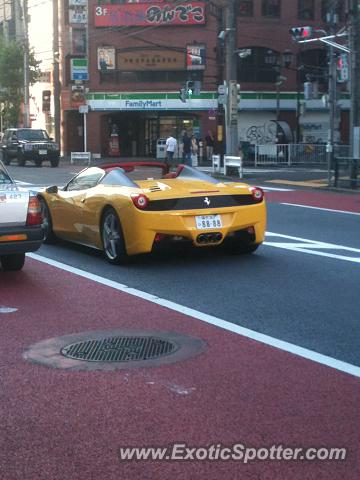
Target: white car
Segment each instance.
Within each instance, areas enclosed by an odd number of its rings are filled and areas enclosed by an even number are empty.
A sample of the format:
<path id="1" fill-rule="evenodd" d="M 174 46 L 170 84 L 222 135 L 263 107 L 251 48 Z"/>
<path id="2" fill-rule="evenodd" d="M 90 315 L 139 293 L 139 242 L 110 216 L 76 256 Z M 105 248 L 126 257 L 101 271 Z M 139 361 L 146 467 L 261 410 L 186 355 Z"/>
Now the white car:
<path id="1" fill-rule="evenodd" d="M 14 271 L 19 270 L 23 267 L 25 259 L 25 253 L 37 250 L 41 246 L 44 235 L 42 224 L 41 206 L 36 196 L 36 193 L 30 192 L 17 186 L 0 160 L 0 260 L 3 270 Z"/>

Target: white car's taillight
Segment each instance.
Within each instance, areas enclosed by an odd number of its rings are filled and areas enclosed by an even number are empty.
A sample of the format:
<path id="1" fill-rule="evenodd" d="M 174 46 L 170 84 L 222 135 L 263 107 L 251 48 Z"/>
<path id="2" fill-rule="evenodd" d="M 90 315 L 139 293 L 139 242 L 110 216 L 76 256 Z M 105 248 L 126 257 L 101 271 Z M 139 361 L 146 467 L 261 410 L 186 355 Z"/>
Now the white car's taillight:
<path id="1" fill-rule="evenodd" d="M 29 225 L 41 225 L 43 220 L 41 210 L 41 205 L 37 197 L 30 195 L 29 199 L 26 224 Z"/>

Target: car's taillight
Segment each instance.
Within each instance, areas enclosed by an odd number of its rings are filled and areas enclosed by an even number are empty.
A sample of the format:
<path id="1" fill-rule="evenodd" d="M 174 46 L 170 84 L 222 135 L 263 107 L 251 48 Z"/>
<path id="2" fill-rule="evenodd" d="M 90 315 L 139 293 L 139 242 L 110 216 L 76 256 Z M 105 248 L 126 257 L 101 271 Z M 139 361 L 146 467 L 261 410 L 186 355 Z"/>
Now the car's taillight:
<path id="1" fill-rule="evenodd" d="M 250 189 L 253 199 L 257 202 L 261 202 L 264 198 L 264 192 L 261 188 L 257 187 L 250 187 Z"/>
<path id="2" fill-rule="evenodd" d="M 149 203 L 149 200 L 147 196 L 143 194 L 134 194 L 130 196 L 134 204 L 137 208 L 142 210 L 146 209 Z"/>
<path id="3" fill-rule="evenodd" d="M 35 196 L 30 196 L 29 199 L 28 207 L 26 224 L 29 225 L 41 225 L 43 220 L 41 212 L 41 205 L 37 197 Z"/>

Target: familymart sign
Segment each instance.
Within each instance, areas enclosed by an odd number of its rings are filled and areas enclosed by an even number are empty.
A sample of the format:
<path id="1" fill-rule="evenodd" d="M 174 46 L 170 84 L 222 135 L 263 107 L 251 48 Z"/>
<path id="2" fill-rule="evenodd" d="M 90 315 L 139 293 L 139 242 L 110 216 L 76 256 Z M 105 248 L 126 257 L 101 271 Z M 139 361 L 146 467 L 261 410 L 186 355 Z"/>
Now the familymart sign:
<path id="1" fill-rule="evenodd" d="M 180 100 L 178 93 L 170 93 L 156 94 L 122 94 L 94 93 L 86 95 L 87 102 L 92 111 L 101 110 L 141 111 L 162 110 L 208 110 L 217 108 L 217 93 L 213 92 L 204 92 L 198 96 L 194 96 L 185 103 Z"/>

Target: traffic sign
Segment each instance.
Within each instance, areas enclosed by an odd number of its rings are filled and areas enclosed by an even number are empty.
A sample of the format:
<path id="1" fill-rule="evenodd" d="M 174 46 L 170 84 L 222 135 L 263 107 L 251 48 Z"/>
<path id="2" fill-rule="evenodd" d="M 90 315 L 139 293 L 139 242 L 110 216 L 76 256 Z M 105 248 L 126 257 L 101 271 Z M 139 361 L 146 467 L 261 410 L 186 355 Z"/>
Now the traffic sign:
<path id="1" fill-rule="evenodd" d="M 88 81 L 89 79 L 88 67 L 88 63 L 87 59 L 81 58 L 73 58 L 75 59 L 71 59 L 71 80 L 74 81 L 82 80 L 83 81 Z"/>
<path id="2" fill-rule="evenodd" d="M 219 95 L 225 95 L 226 93 L 227 88 L 226 85 L 223 84 L 218 86 L 218 91 Z"/>
<path id="3" fill-rule="evenodd" d="M 79 113 L 82 114 L 87 114 L 89 111 L 89 105 L 80 105 L 79 108 Z"/>

